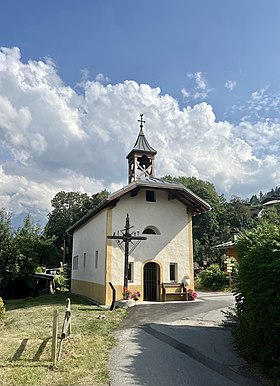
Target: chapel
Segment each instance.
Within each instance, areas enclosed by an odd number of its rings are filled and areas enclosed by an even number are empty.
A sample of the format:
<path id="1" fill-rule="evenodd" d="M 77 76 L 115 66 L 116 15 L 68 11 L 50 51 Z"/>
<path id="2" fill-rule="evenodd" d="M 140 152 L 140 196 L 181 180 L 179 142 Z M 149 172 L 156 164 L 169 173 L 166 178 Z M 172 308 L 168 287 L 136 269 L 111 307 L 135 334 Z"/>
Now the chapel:
<path id="1" fill-rule="evenodd" d="M 97 207 L 82 218 L 68 230 L 73 236 L 72 269 L 71 292 L 85 296 L 101 304 L 111 304 L 112 294 L 111 283 L 116 290 L 116 299 L 123 299 L 125 289 L 130 293 L 137 293 L 140 301 L 163 301 L 167 299 L 164 293 L 166 287 L 178 284 L 185 283 L 186 287 L 194 289 L 193 239 L 192 232 L 192 217 L 210 210 L 209 204 L 183 185 L 177 183 L 155 178 L 155 159 L 157 152 L 149 143 L 143 131 L 143 114 L 140 114 L 140 130 L 134 146 L 127 156 L 128 168 L 128 184 L 119 190 L 113 193 Z M 127 243 L 123 242 L 127 221 L 129 221 L 128 230 L 129 235 Z M 172 294 L 171 300 L 182 300 L 182 292 Z M 125 264 L 125 252 L 129 260 Z"/>

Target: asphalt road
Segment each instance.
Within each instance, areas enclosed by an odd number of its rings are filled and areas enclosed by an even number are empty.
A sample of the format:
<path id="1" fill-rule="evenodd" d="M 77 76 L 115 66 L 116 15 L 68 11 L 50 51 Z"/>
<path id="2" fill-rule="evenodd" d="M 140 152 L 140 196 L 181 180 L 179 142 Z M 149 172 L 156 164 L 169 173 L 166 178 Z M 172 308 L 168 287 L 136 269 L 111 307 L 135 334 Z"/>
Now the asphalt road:
<path id="1" fill-rule="evenodd" d="M 192 302 L 182 302 L 146 304 L 139 303 L 134 307 L 129 309 L 129 314 L 122 327 L 116 333 L 118 344 L 112 351 L 109 362 L 110 380 L 110 386 L 136 385 L 141 386 L 225 386 L 242 385 L 255 386 L 263 384 L 252 375 L 246 362 L 236 352 L 230 330 L 224 327 L 222 321 L 225 317 L 224 312 L 234 305 L 234 300 L 231 294 L 201 294 L 198 301 Z"/>

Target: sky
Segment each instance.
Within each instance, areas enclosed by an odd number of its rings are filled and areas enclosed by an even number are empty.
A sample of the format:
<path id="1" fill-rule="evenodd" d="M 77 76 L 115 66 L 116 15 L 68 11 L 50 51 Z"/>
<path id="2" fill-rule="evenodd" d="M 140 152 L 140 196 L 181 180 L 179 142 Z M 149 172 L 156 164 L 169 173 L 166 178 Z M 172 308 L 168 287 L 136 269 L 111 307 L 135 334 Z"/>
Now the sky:
<path id="1" fill-rule="evenodd" d="M 280 172 L 279 150 L 280 124 L 279 116 L 280 98 L 280 2 L 276 0 L 117 0 L 41 0 L 0 0 L 1 9 L 0 38 L 0 208 L 4 208 L 18 218 L 29 212 L 36 221 L 44 223 L 51 208 L 51 200 L 58 191 L 78 191 L 93 194 L 105 188 L 112 192 L 127 184 L 128 171 L 126 156 L 133 147 L 139 132 L 139 114 L 143 112 L 145 121 L 144 132 L 151 146 L 157 150 L 156 163 L 156 176 L 193 176 L 213 183 L 219 194 L 223 194 L 229 199 L 234 195 L 246 198 L 279 186 Z"/>

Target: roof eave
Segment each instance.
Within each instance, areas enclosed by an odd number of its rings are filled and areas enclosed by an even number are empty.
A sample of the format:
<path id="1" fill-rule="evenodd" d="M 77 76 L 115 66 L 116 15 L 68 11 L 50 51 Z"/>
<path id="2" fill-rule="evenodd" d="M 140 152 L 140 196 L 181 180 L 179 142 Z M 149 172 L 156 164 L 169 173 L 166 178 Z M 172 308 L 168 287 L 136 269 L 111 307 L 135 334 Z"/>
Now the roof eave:
<path id="1" fill-rule="evenodd" d="M 119 190 L 111 194 L 108 198 L 103 201 L 94 209 L 88 213 L 79 220 L 77 222 L 67 229 L 67 233 L 71 234 L 78 228 L 87 221 L 98 213 L 105 208 L 110 206 L 114 206 L 119 199 L 121 197 L 135 189 L 144 188 L 148 188 L 160 190 L 165 190 L 171 193 L 177 192 L 176 198 L 186 206 L 191 207 L 194 216 L 204 212 L 211 210 L 211 206 L 209 204 L 183 185 L 179 184 L 172 184 L 165 186 L 160 183 L 155 182 L 150 180 L 138 180 L 132 182 Z"/>
<path id="2" fill-rule="evenodd" d="M 130 158 L 132 154 L 136 154 L 140 156 L 144 154 L 147 154 L 155 156 L 157 153 L 157 151 L 155 150 L 151 151 L 153 150 L 141 150 L 133 148 L 126 157 L 128 159 Z"/>

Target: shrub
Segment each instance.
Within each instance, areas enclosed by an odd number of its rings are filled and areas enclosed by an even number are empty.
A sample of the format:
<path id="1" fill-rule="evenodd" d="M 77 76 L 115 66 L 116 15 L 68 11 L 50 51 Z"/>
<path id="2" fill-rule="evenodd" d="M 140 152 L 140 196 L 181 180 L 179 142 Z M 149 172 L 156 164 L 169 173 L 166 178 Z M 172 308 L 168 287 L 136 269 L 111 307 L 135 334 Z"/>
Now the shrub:
<path id="1" fill-rule="evenodd" d="M 69 284 L 70 280 L 68 274 L 68 269 L 67 265 L 65 265 L 60 269 L 60 273 L 56 275 L 54 279 L 55 283 L 55 287 L 57 292 L 65 292 L 69 291 Z"/>
<path id="2" fill-rule="evenodd" d="M 202 287 L 206 289 L 215 291 L 224 288 L 227 282 L 227 277 L 225 273 L 221 271 L 221 270 L 218 264 L 214 264 L 209 267 L 200 273 L 199 276 L 200 282 Z"/>
<path id="3" fill-rule="evenodd" d="M 5 311 L 5 305 L 3 300 L 0 296 L 0 318 L 4 315 Z"/>
<path id="4" fill-rule="evenodd" d="M 280 308 L 279 294 L 280 282 L 280 225 L 264 222 L 253 229 L 245 232 L 240 236 L 237 246 L 240 258 L 239 275 L 239 282 L 236 294 L 237 323 L 236 332 L 237 341 L 245 356 L 249 359 L 259 363 L 264 370 L 276 379 L 280 377 L 280 326 L 279 322 Z"/>

